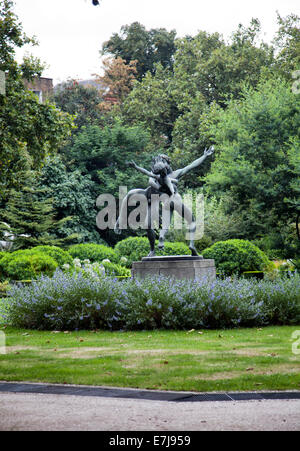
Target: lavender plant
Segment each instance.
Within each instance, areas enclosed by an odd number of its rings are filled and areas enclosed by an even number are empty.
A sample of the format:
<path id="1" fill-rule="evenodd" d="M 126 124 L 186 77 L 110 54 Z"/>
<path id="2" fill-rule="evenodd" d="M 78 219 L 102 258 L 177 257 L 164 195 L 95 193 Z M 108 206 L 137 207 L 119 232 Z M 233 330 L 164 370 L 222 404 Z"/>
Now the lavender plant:
<path id="1" fill-rule="evenodd" d="M 93 329 L 130 330 L 162 328 L 171 329 L 252 327 L 273 324 L 300 324 L 300 275 L 296 274 L 281 278 L 275 281 L 265 280 L 260 281 L 235 278 L 218 279 L 213 282 L 205 281 L 180 281 L 163 277 L 150 278 L 142 281 L 134 279 L 120 280 L 104 276 L 97 278 L 87 277 L 84 271 L 70 273 L 57 270 L 53 277 L 42 276 L 30 286 L 14 285 L 9 293 L 9 308 L 4 320 L 16 327 L 55 330 Z"/>

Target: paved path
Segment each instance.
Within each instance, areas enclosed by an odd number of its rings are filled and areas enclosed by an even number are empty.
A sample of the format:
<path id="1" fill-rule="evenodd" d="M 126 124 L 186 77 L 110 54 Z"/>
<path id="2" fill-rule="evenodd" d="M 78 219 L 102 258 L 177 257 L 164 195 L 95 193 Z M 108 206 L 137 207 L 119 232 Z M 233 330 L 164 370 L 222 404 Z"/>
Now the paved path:
<path id="1" fill-rule="evenodd" d="M 106 397 L 43 394 L 33 393 L 16 393 L 0 392 L 0 431 L 17 430 L 23 430 L 66 431 L 70 430 L 83 431 L 95 430 L 100 431 L 205 431 L 230 430 L 234 431 L 255 430 L 293 431 L 300 430 L 300 400 L 277 400 L 214 402 L 174 402 Z"/>

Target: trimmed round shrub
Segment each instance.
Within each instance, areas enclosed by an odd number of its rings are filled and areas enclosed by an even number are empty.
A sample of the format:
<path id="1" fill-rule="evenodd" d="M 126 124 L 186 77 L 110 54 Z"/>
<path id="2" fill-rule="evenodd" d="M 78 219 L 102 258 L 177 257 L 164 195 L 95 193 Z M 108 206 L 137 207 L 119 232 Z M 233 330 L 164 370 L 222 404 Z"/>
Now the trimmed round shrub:
<path id="1" fill-rule="evenodd" d="M 58 247 L 54 246 L 38 246 L 31 249 L 30 248 L 30 252 L 34 253 L 40 253 L 48 255 L 51 257 L 58 263 L 59 267 L 63 267 L 63 265 L 68 264 L 73 267 L 73 259 L 70 254 L 66 251 Z"/>
<path id="2" fill-rule="evenodd" d="M 245 240 L 233 239 L 230 240 L 218 242 L 209 248 L 203 251 L 203 257 L 206 259 L 214 259 L 218 271 L 226 275 L 239 274 L 249 271 L 263 271 L 271 267 L 272 264 L 264 252 L 252 243 Z"/>
<path id="3" fill-rule="evenodd" d="M 93 263 L 96 262 L 101 262 L 106 259 L 109 259 L 112 263 L 119 263 L 119 257 L 116 251 L 109 247 L 99 244 L 88 243 L 86 244 L 79 244 L 71 246 L 68 251 L 73 258 L 73 259 L 77 258 L 81 260 L 81 261 L 88 260 Z"/>
<path id="4" fill-rule="evenodd" d="M 133 261 L 139 261 L 143 257 L 147 256 L 149 253 L 149 242 L 147 238 L 143 237 L 130 237 L 120 241 L 116 244 L 115 249 L 120 256 L 127 258 L 126 266 L 131 267 Z"/>
<path id="5" fill-rule="evenodd" d="M 0 273 L 4 279 L 15 280 L 31 280 L 43 274 L 43 275 L 52 276 L 58 267 L 58 263 L 51 257 L 45 254 L 39 253 L 34 254 L 29 251 L 15 251 L 17 252 L 10 253 L 1 259 L 0 264 Z"/>
<path id="6" fill-rule="evenodd" d="M 127 258 L 126 266 L 131 268 L 133 261 L 140 261 L 144 257 L 148 255 L 150 250 L 149 243 L 148 239 L 144 237 L 129 237 L 117 243 L 115 249 L 119 255 Z M 157 246 L 158 242 L 156 242 L 156 255 L 191 255 L 191 252 L 186 244 L 179 242 L 175 243 L 165 242 L 165 247 L 164 251 L 160 251 Z"/>
<path id="7" fill-rule="evenodd" d="M 191 252 L 189 248 L 185 243 L 179 242 L 165 242 L 165 244 L 164 251 L 160 251 L 157 249 L 156 251 L 157 255 L 170 255 L 168 256 L 177 255 L 191 255 Z"/>

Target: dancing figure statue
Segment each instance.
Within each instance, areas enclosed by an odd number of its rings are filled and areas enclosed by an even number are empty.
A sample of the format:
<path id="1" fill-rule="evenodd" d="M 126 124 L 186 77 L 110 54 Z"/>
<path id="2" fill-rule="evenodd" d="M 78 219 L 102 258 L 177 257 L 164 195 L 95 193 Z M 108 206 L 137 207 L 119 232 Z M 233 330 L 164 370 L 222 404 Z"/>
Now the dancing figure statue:
<path id="1" fill-rule="evenodd" d="M 149 177 L 149 185 L 147 189 L 134 189 L 128 192 L 122 202 L 118 220 L 115 225 L 115 233 L 120 234 L 122 227 L 119 227 L 127 221 L 128 204 L 131 198 L 144 198 L 147 203 L 147 212 L 144 227 L 146 229 L 150 247 L 149 257 L 155 256 L 155 242 L 156 236 L 154 228 L 152 214 L 159 211 L 159 204 L 161 201 L 164 209 L 169 208 L 169 214 L 163 214 L 163 221 L 162 228 L 159 235 L 159 249 L 163 249 L 166 234 L 169 229 L 174 211 L 175 211 L 188 222 L 188 230 L 190 234 L 190 241 L 189 248 L 193 256 L 198 256 L 194 243 L 194 239 L 196 231 L 196 223 L 192 212 L 188 207 L 184 205 L 182 198 L 178 192 L 177 187 L 179 179 L 191 170 L 201 165 L 207 157 L 213 154 L 214 148 L 205 149 L 203 156 L 193 162 L 189 165 L 181 169 L 173 170 L 170 164 L 171 162 L 170 158 L 164 154 L 153 158 L 151 172 L 143 168 L 132 161 L 130 165 L 140 172 Z M 162 201 L 162 195 L 166 195 L 167 201 Z"/>

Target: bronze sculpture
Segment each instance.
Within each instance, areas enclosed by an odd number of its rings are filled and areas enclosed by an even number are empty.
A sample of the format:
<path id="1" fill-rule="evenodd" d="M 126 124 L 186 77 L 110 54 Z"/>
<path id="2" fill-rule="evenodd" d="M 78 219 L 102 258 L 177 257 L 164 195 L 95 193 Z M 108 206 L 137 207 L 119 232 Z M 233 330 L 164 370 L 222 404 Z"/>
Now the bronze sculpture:
<path id="1" fill-rule="evenodd" d="M 132 162 L 130 163 L 135 169 L 149 177 L 149 187 L 146 189 L 134 189 L 128 192 L 122 203 L 119 216 L 114 229 L 117 234 L 121 233 L 120 226 L 123 222 L 125 214 L 127 217 L 127 209 L 129 200 L 134 196 L 140 196 L 144 197 L 148 205 L 145 226 L 150 245 L 150 252 L 148 257 L 155 257 L 155 240 L 156 236 L 153 226 L 152 215 L 155 208 L 158 210 L 158 204 L 162 199 L 158 197 L 165 194 L 168 198 L 168 207 L 170 210 L 170 214 L 166 216 L 159 237 L 159 249 L 164 249 L 164 244 L 165 236 L 169 229 L 173 213 L 176 212 L 187 221 L 189 227 L 190 239 L 189 249 L 191 250 L 192 256 L 198 256 L 194 243 L 194 238 L 196 230 L 196 224 L 191 210 L 185 206 L 177 189 L 177 185 L 180 178 L 188 172 L 202 164 L 204 160 L 214 152 L 214 148 L 210 147 L 209 149 L 205 149 L 203 156 L 184 168 L 176 170 L 173 170 L 170 164 L 171 162 L 169 157 L 165 155 L 160 155 L 154 158 L 152 164 L 152 171 L 148 171 Z M 163 209 L 167 207 L 163 204 Z"/>

